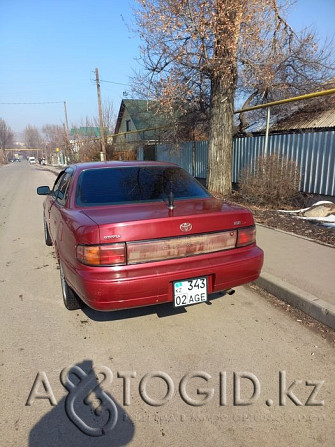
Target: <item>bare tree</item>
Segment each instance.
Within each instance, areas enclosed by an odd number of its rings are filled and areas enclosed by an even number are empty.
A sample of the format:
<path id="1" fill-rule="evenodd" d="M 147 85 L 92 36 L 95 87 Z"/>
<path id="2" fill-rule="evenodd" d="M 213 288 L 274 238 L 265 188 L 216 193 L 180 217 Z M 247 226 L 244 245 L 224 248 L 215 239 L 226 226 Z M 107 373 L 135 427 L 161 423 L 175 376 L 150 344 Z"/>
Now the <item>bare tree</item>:
<path id="1" fill-rule="evenodd" d="M 51 154 L 58 148 L 64 149 L 65 145 L 65 135 L 64 128 L 58 125 L 46 124 L 42 129 L 44 144 L 45 154 L 47 157 L 48 161 L 51 161 Z"/>
<path id="2" fill-rule="evenodd" d="M 282 16 L 278 15 L 281 25 L 273 36 L 265 35 L 264 40 L 272 44 L 265 47 L 261 52 L 251 48 L 244 49 L 244 54 L 239 56 L 240 64 L 238 87 L 239 96 L 243 99 L 242 108 L 265 103 L 308 93 L 326 88 L 326 84 L 335 73 L 333 45 L 327 40 L 321 45 L 317 45 L 318 39 L 316 33 L 307 29 L 297 35 Z M 292 104 L 273 108 L 272 116 L 278 119 L 287 114 L 292 108 Z M 240 123 L 239 128 L 242 132 L 248 124 L 242 112 L 239 117 Z M 255 119 L 259 118 L 260 112 L 253 113 Z M 298 104 L 294 108 L 302 106 Z"/>
<path id="3" fill-rule="evenodd" d="M 95 118 L 86 117 L 79 125 L 72 125 L 72 143 L 76 156 L 77 161 L 83 162 L 88 161 L 96 161 L 100 159 L 101 143 L 100 138 L 99 125 Z"/>
<path id="4" fill-rule="evenodd" d="M 314 64 L 304 65 L 304 59 L 314 60 L 310 56 L 316 49 L 312 34 L 300 39 L 285 20 L 285 13 L 292 2 L 281 0 L 136 0 L 138 5 L 135 11 L 137 24 L 137 31 L 142 39 L 141 58 L 145 71 L 139 79 L 143 89 L 145 84 L 149 99 L 158 99 L 164 109 L 181 116 L 191 110 L 204 111 L 204 118 L 209 105 L 209 162 L 208 185 L 211 190 L 227 195 L 231 189 L 231 171 L 234 103 L 238 86 L 245 100 L 260 102 L 274 96 L 277 91 L 282 95 L 286 93 L 289 81 L 293 86 L 309 74 Z M 315 68 L 320 70 L 323 66 L 327 69 L 327 53 L 316 62 Z M 298 52 L 300 55 L 299 64 L 294 63 Z"/>
<path id="5" fill-rule="evenodd" d="M 104 127 L 109 133 L 113 133 L 115 128 L 117 118 L 117 114 L 115 110 L 114 103 L 109 100 L 107 100 L 103 102 L 102 110 L 103 114 L 103 123 Z"/>
<path id="6" fill-rule="evenodd" d="M 9 146 L 13 144 L 14 134 L 11 129 L 1 117 L 0 119 L 0 144 L 2 152 L 2 158 L 3 162 L 6 162 L 6 156 L 5 149 L 9 147 Z"/>
<path id="7" fill-rule="evenodd" d="M 98 117 L 88 117 L 79 125 L 73 125 L 73 140 L 78 161 L 83 161 L 100 160 L 101 144 L 99 125 L 100 125 Z M 107 100 L 103 104 L 102 109 L 103 114 L 104 136 L 106 140 L 105 144 L 108 158 L 111 159 L 113 149 L 112 145 L 108 144 L 108 135 L 114 132 L 117 117 L 113 103 Z"/>
<path id="8" fill-rule="evenodd" d="M 34 149 L 39 149 L 43 148 L 43 140 L 38 129 L 36 127 L 29 125 L 27 125 L 23 133 L 25 146 L 29 149 L 31 148 Z"/>
<path id="9" fill-rule="evenodd" d="M 103 120 L 104 134 L 106 151 L 107 155 L 107 159 L 112 159 L 113 151 L 113 146 L 108 143 L 108 135 L 113 134 L 115 129 L 117 117 L 115 110 L 114 105 L 111 101 L 105 100 L 103 103 L 102 110 Z M 99 126 L 99 122 L 98 118 L 94 118 L 94 122 L 96 126 Z"/>

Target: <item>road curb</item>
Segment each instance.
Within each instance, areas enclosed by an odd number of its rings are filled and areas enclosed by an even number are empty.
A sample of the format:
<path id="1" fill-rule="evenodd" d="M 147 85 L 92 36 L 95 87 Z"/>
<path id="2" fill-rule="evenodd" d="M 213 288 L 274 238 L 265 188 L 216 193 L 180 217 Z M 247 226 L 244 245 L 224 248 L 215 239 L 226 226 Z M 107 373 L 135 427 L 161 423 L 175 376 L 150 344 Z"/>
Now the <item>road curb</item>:
<path id="1" fill-rule="evenodd" d="M 43 171 L 48 171 L 56 175 L 56 176 L 61 172 L 62 168 L 58 168 L 48 165 L 44 165 L 43 167 L 36 165 L 37 169 Z"/>
<path id="2" fill-rule="evenodd" d="M 285 301 L 326 325 L 335 330 L 335 306 L 284 281 L 268 273 L 262 273 L 260 277 L 254 282 L 260 287 L 268 292 Z"/>

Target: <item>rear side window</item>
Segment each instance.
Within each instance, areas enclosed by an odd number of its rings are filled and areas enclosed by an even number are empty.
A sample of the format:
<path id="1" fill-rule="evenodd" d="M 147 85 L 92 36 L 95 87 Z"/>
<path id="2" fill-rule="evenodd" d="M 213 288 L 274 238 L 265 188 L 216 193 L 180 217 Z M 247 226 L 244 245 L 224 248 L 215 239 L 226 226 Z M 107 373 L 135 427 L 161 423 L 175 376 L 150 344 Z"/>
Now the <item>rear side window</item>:
<path id="1" fill-rule="evenodd" d="M 69 188 L 70 183 L 72 178 L 73 170 L 69 168 L 67 170 L 62 172 L 57 178 L 53 187 L 52 193 L 51 193 L 54 198 L 60 205 L 64 205 L 67 199 Z"/>
<path id="2" fill-rule="evenodd" d="M 72 171 L 66 171 L 62 179 L 57 195 L 57 200 L 61 205 L 65 205 L 67 198 L 70 184 L 72 176 Z"/>
<path id="3" fill-rule="evenodd" d="M 56 199 L 58 196 L 58 192 L 63 179 L 65 174 L 65 172 L 61 172 L 56 179 L 56 180 L 53 186 L 52 193 L 51 193 L 54 198 Z"/>
<path id="4" fill-rule="evenodd" d="M 106 168 L 86 170 L 81 173 L 78 180 L 76 194 L 76 203 L 80 206 L 94 206 L 127 203 L 158 201 L 166 200 L 172 191 L 175 200 L 179 200 L 193 198 L 205 198 L 211 196 L 195 179 L 182 169 L 177 167 L 164 166 L 138 167 L 126 167 Z"/>

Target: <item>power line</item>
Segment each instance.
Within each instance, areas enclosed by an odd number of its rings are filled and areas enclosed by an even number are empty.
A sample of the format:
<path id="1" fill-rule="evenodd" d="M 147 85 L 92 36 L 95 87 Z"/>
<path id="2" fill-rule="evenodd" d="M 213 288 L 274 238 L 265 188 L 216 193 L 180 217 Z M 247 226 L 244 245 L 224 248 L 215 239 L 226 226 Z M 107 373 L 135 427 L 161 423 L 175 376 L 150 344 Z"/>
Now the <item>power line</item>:
<path id="1" fill-rule="evenodd" d="M 126 86 L 129 87 L 130 85 L 128 84 L 112 81 L 99 79 L 99 81 L 100 83 L 105 82 L 103 83 L 108 83 L 116 85 Z M 90 78 L 90 80 L 93 84 L 94 83 L 96 82 L 96 78 L 94 79 Z M 94 72 L 92 71 L 92 73 L 96 73 Z"/>
<path id="2" fill-rule="evenodd" d="M 112 84 L 125 86 L 129 86 L 129 84 L 122 83 L 111 81 L 104 80 L 100 79 L 100 82 L 110 83 Z"/>
<path id="3" fill-rule="evenodd" d="M 1 105 L 33 105 L 50 104 L 57 104 L 64 103 L 64 101 L 56 101 L 52 102 L 0 102 Z"/>

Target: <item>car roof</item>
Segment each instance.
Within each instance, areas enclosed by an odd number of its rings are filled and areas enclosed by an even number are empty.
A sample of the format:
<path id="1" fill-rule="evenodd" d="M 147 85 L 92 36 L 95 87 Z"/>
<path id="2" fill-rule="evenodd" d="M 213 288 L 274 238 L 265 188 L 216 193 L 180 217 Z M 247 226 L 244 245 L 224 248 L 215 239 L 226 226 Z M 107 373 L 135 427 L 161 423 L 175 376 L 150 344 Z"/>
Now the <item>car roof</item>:
<path id="1" fill-rule="evenodd" d="M 77 171 L 81 171 L 89 169 L 103 168 L 124 167 L 145 167 L 164 166 L 168 166 L 175 167 L 178 165 L 171 163 L 166 162 L 148 161 L 112 161 L 102 162 L 90 162 L 74 164 L 67 167 L 75 168 Z"/>

